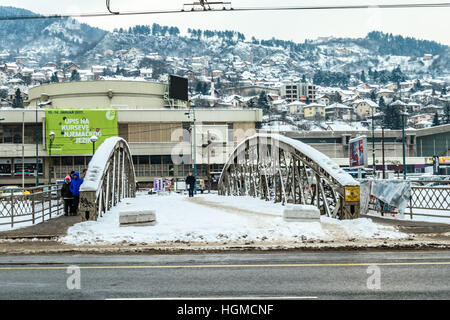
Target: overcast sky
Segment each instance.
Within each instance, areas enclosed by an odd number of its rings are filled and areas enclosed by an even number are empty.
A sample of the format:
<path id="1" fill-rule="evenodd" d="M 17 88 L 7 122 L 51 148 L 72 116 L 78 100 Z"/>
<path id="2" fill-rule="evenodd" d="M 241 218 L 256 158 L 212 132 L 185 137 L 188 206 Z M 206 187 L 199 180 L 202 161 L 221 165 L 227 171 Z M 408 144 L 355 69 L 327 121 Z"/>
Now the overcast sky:
<path id="1" fill-rule="evenodd" d="M 81 21 L 106 30 L 112 30 L 116 28 L 127 28 L 136 24 L 147 25 L 158 23 L 162 25 L 175 26 L 179 27 L 182 33 L 191 28 L 217 30 L 234 30 L 244 33 L 249 39 L 252 35 L 259 39 L 268 39 L 274 37 L 281 39 L 302 42 L 306 39 L 314 39 L 327 36 L 344 37 L 363 37 L 370 31 L 377 30 L 429 40 L 434 40 L 444 44 L 450 45 L 450 8 L 392 9 L 374 9 L 335 10 L 325 11 L 282 11 L 260 12 L 212 12 L 125 16 L 115 16 L 99 18 L 86 18 Z M 105 0 L 79 0 L 75 1 L 61 0 L 31 0 L 9 1 L 0 1 L 0 4 L 24 8 L 41 14 L 88 13 L 106 12 Z M 445 2 L 441 0 L 371 0 L 350 1 L 338 0 L 305 0 L 301 1 L 283 0 L 243 0 L 239 1 L 233 0 L 231 5 L 236 8 L 271 6 L 287 6 L 336 5 L 341 4 L 350 5 L 363 4 L 434 3 Z M 181 9 L 183 4 L 193 2 L 188 0 L 111 0 L 111 6 L 114 11 L 145 11 L 171 9 Z"/>

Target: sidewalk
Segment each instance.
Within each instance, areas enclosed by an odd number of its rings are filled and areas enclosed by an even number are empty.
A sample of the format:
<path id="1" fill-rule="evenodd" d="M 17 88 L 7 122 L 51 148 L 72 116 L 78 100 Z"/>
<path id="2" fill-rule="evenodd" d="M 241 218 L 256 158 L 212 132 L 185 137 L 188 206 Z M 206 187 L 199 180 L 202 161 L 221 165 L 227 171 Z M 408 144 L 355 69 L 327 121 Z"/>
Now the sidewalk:
<path id="1" fill-rule="evenodd" d="M 4 231 L 0 232 L 0 239 L 30 239 L 34 238 L 41 239 L 49 239 L 58 237 L 63 236 L 67 234 L 67 229 L 71 226 L 77 223 L 81 222 L 81 216 L 66 216 L 62 215 L 62 216 L 45 221 L 32 226 L 27 227 L 13 230 L 9 231 Z"/>
<path id="2" fill-rule="evenodd" d="M 438 223 L 434 222 L 416 221 L 409 221 L 397 219 L 392 219 L 374 216 L 372 215 L 361 215 L 362 218 L 367 218 L 372 219 L 373 222 L 385 225 L 393 226 L 398 228 L 402 232 L 406 233 L 427 234 L 437 234 L 450 232 L 450 224 Z"/>

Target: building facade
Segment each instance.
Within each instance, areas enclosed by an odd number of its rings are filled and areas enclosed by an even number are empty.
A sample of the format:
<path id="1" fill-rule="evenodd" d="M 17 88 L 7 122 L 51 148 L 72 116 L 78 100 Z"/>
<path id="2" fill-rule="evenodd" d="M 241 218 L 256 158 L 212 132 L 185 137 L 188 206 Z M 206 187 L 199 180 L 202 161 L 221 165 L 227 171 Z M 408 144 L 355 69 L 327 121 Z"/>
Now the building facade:
<path id="1" fill-rule="evenodd" d="M 299 101 L 304 102 L 316 102 L 316 90 L 315 85 L 308 83 L 303 83 L 299 83 L 291 84 L 286 84 L 280 87 L 280 92 L 281 98 L 282 98 L 289 102 Z"/>
<path id="2" fill-rule="evenodd" d="M 23 109 L 0 110 L 0 118 L 5 119 L 0 122 L 0 185 L 21 184 L 24 173 L 26 185 L 32 185 L 36 182 L 35 171 L 38 166 L 40 184 L 47 183 L 49 178 L 54 182 L 61 179 L 72 170 L 81 171 L 88 166 L 92 154 L 50 154 L 45 138 L 50 133 L 46 131 L 45 109 L 117 109 L 117 134 L 129 142 L 138 182 L 151 183 L 155 177 L 169 177 L 178 178 L 185 177 L 193 167 L 193 159 L 196 158 L 197 176 L 206 179 L 209 172 L 220 172 L 228 156 L 234 149 L 236 145 L 246 137 L 254 134 L 262 119 L 262 111 L 258 109 L 195 109 L 167 99 L 167 85 L 158 83 L 126 81 L 94 81 L 87 82 L 62 83 L 41 86 L 30 89 L 27 107 Z"/>

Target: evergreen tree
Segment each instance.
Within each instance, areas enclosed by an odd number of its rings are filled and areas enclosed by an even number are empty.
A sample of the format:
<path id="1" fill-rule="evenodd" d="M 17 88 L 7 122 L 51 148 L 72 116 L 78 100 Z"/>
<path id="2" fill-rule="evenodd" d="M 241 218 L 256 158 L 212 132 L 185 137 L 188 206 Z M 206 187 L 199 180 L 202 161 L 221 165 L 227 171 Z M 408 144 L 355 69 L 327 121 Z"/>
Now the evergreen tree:
<path id="1" fill-rule="evenodd" d="M 370 95 L 370 99 L 375 102 L 376 102 L 377 97 L 376 96 L 375 90 L 372 90 Z"/>
<path id="2" fill-rule="evenodd" d="M 70 81 L 80 81 L 81 79 L 80 75 L 77 70 L 73 70 L 71 74 Z"/>
<path id="3" fill-rule="evenodd" d="M 256 108 L 256 105 L 254 101 L 253 102 L 253 98 L 252 100 L 251 98 L 247 104 L 247 108 L 252 109 Z"/>
<path id="4" fill-rule="evenodd" d="M 379 104 L 378 102 L 381 111 L 384 111 L 385 107 L 386 109 L 386 105 L 383 95 L 381 98 L 380 96 L 379 102 Z"/>
<path id="5" fill-rule="evenodd" d="M 443 96 L 447 94 L 447 90 L 445 85 L 444 85 L 441 91 L 441 95 Z"/>
<path id="6" fill-rule="evenodd" d="M 270 106 L 268 101 L 266 92 L 264 91 L 262 91 L 259 96 L 258 98 L 257 107 L 263 110 L 263 113 L 266 114 L 270 112 Z"/>
<path id="7" fill-rule="evenodd" d="M 446 104 L 444 108 L 444 119 L 443 119 L 445 124 L 450 124 L 450 102 L 446 102 Z"/>
<path id="8" fill-rule="evenodd" d="M 367 82 L 366 81 L 366 78 L 364 70 L 361 72 L 361 77 L 360 78 L 363 83 Z"/>
<path id="9" fill-rule="evenodd" d="M 306 82 L 306 77 L 303 73 L 302 78 L 301 82 L 303 83 L 306 83 L 307 81 Z"/>
<path id="10" fill-rule="evenodd" d="M 400 109 L 396 106 L 389 105 L 385 107 L 383 123 L 385 127 L 392 130 L 398 130 L 402 128 L 402 121 L 400 113 Z"/>
<path id="11" fill-rule="evenodd" d="M 15 95 L 12 103 L 12 107 L 15 108 L 23 108 L 23 100 L 20 89 L 19 88 L 15 91 Z"/>
<path id="12" fill-rule="evenodd" d="M 438 126 L 440 125 L 439 116 L 437 112 L 436 112 L 433 119 L 433 125 L 431 126 Z"/>
<path id="13" fill-rule="evenodd" d="M 59 82 L 58 75 L 57 77 L 57 72 L 54 72 L 51 77 L 50 83 L 51 81 L 51 83 L 55 83 Z"/>
<path id="14" fill-rule="evenodd" d="M 392 71 L 391 75 L 390 80 L 391 81 L 398 83 L 399 83 L 406 80 L 406 76 L 403 73 L 400 68 L 400 66 L 398 66 Z"/>
<path id="15" fill-rule="evenodd" d="M 8 97 L 8 90 L 6 89 L 0 89 L 0 99 L 7 99 Z"/>
<path id="16" fill-rule="evenodd" d="M 418 81 L 415 83 L 415 89 L 418 91 L 420 91 L 422 88 L 420 80 L 416 80 Z"/>

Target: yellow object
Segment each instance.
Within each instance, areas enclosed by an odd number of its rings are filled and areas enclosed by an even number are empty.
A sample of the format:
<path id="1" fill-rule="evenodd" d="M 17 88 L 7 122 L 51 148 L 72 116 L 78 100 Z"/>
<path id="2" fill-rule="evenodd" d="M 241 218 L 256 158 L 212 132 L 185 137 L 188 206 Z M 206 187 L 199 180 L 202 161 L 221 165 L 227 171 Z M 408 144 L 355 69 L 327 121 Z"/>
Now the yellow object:
<path id="1" fill-rule="evenodd" d="M 360 200 L 360 187 L 358 186 L 348 186 L 344 188 L 345 196 L 345 201 L 348 202 L 359 202 Z"/>

